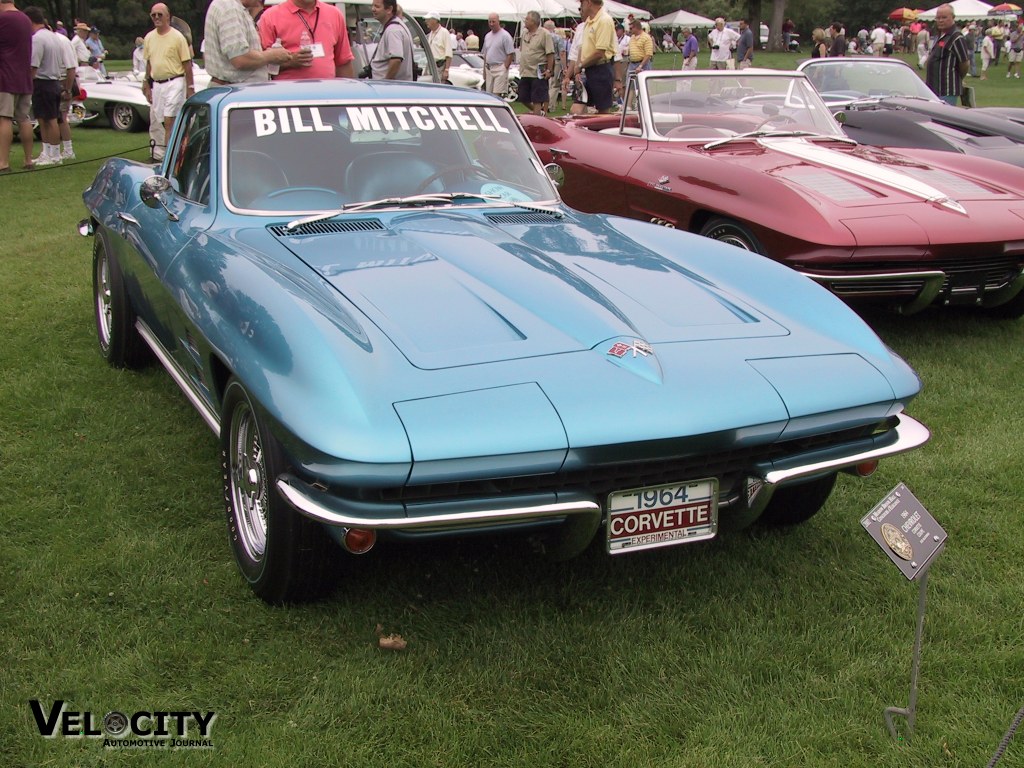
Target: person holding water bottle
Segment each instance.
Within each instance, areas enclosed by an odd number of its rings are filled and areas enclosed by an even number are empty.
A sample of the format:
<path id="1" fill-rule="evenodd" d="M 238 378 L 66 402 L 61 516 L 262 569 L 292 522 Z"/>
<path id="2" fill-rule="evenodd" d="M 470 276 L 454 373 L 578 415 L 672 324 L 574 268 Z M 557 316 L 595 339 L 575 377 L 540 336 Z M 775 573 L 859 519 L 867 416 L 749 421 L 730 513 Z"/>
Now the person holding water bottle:
<path id="1" fill-rule="evenodd" d="M 350 45 L 344 16 L 336 7 L 316 0 L 286 0 L 280 4 L 267 9 L 259 19 L 258 26 L 261 43 L 264 50 L 273 47 L 278 40 L 291 55 L 287 61 L 282 62 L 275 80 L 344 77 L 354 77 L 353 56 Z"/>

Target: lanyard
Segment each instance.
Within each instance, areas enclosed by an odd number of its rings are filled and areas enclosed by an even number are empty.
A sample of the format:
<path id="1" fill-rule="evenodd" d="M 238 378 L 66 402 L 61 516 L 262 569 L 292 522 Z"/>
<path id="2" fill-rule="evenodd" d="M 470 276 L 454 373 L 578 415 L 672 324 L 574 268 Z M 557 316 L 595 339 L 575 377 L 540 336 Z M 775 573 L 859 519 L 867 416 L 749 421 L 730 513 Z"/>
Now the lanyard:
<path id="1" fill-rule="evenodd" d="M 309 32 L 312 41 L 315 42 L 315 33 L 318 26 L 320 9 L 319 3 L 317 3 L 316 8 L 315 20 L 312 28 L 311 29 L 302 11 L 298 9 L 297 14 L 305 27 L 307 32 Z"/>

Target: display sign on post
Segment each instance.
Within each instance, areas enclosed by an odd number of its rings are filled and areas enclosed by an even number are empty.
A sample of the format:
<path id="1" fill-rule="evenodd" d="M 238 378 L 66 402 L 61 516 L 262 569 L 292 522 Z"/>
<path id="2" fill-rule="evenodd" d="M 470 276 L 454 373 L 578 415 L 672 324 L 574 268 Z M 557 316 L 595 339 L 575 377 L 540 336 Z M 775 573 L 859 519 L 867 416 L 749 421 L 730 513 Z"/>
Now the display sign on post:
<path id="1" fill-rule="evenodd" d="M 904 575 L 911 580 L 918 578 L 927 568 L 944 546 L 947 534 L 904 483 L 900 483 L 861 520 L 861 524 Z"/>
<path id="2" fill-rule="evenodd" d="M 918 679 L 926 602 L 927 578 L 928 569 L 945 544 L 948 535 L 904 484 L 900 483 L 860 521 L 862 525 L 907 579 L 919 582 L 919 595 L 916 628 L 912 662 L 909 703 L 907 707 L 887 707 L 884 712 L 885 721 L 893 739 L 899 738 L 893 719 L 893 715 L 903 715 L 907 721 L 907 742 L 912 735 L 915 723 Z"/>

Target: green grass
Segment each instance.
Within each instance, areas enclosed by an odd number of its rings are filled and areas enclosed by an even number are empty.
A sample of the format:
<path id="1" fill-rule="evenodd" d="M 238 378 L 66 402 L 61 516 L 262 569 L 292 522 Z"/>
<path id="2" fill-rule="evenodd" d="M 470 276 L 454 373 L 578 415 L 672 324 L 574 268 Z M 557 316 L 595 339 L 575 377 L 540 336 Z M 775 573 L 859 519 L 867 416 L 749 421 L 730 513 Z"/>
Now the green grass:
<path id="1" fill-rule="evenodd" d="M 1024 322 L 997 322 L 966 312 L 931 312 L 908 318 L 872 313 L 870 323 L 921 373 L 926 387 L 911 409 L 935 434 L 924 449 L 887 462 L 868 480 L 843 479 L 822 514 L 790 532 L 756 528 L 710 542 L 611 559 L 596 548 L 561 566 L 536 559 L 521 539 L 470 540 L 432 545 L 382 546 L 358 563 L 335 598 L 310 607 L 268 608 L 252 596 L 235 570 L 225 534 L 215 439 L 161 369 L 121 373 L 107 368 L 94 348 L 88 241 L 74 233 L 84 210 L 79 195 L 99 166 L 94 158 L 120 151 L 143 158 L 145 137 L 87 128 L 76 132 L 77 165 L 0 178 L 3 217 L 0 373 L 0 465 L 2 544 L 0 548 L 0 765 L 5 766 L 595 766 L 820 766 L 882 768 L 985 765 L 1024 699 L 1024 620 L 1021 608 L 1024 561 L 1020 372 L 1024 366 Z M 917 594 L 861 529 L 857 521 L 899 481 L 905 481 L 947 529 L 950 543 L 931 571 L 916 732 L 911 743 L 892 741 L 882 721 L 884 707 L 906 705 Z M 110 752 L 94 739 L 40 738 L 27 702 L 34 698 L 92 712 L 193 709 L 218 712 L 209 751 Z M 381 652 L 374 646 L 376 625 L 409 640 L 406 652 Z M 1024 766 L 1023 733 L 999 766 Z"/>

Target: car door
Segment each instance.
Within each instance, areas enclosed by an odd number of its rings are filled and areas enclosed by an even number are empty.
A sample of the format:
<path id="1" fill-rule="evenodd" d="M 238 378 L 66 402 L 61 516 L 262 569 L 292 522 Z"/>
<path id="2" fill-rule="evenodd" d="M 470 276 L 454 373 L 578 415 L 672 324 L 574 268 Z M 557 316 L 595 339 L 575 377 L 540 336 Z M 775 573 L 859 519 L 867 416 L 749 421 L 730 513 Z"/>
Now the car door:
<path id="1" fill-rule="evenodd" d="M 132 210 L 128 226 L 134 247 L 149 267 L 141 271 L 152 284 L 140 286 L 139 302 L 146 301 L 149 306 L 137 306 L 139 313 L 148 323 L 162 345 L 174 355 L 183 337 L 183 314 L 189 311 L 188 300 L 174 285 L 172 273 L 181 254 L 195 239 L 209 228 L 213 219 L 213 203 L 214 179 L 212 130 L 210 108 L 207 104 L 186 105 L 176 125 L 168 157 L 161 175 L 169 181 L 171 189 L 161 194 L 156 202 L 139 206 Z"/>

